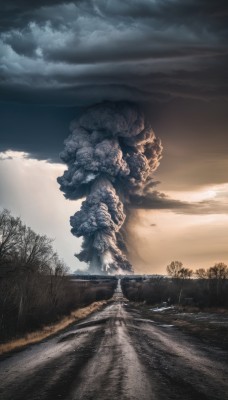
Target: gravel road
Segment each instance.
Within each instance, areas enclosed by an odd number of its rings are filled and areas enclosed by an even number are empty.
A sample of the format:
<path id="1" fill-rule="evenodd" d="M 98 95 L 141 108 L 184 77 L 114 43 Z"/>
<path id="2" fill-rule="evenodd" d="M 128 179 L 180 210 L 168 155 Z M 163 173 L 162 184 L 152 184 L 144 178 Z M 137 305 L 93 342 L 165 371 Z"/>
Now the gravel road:
<path id="1" fill-rule="evenodd" d="M 228 398 L 228 358 L 226 353 L 220 349 L 204 344 L 199 340 L 180 331 L 172 325 L 167 325 L 143 318 L 139 310 L 135 309 L 123 300 L 121 296 L 101 310 L 97 312 L 80 323 L 76 324 L 55 337 L 32 346 L 9 356 L 0 362 L 0 399 L 5 400 L 93 400 L 165 400 L 169 399 L 194 400 L 216 399 L 221 400 Z"/>

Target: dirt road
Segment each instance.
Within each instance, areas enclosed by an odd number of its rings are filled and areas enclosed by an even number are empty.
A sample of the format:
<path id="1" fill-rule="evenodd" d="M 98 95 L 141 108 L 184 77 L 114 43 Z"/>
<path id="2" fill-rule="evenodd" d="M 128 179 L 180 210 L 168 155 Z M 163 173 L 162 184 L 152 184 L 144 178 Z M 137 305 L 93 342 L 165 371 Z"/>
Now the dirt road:
<path id="1" fill-rule="evenodd" d="M 53 338 L 32 346 L 8 357 L 0 362 L 0 399 L 5 400 L 85 400 L 89 399 L 98 400 L 165 400 L 169 399 L 194 400 L 216 399 L 221 400 L 228 398 L 228 366 L 227 353 L 218 348 L 211 347 L 202 343 L 196 339 L 181 332 L 173 326 L 156 323 L 150 319 L 143 318 L 139 311 L 124 303 L 121 297 L 105 308 L 82 322 L 72 326 L 66 331 Z"/>

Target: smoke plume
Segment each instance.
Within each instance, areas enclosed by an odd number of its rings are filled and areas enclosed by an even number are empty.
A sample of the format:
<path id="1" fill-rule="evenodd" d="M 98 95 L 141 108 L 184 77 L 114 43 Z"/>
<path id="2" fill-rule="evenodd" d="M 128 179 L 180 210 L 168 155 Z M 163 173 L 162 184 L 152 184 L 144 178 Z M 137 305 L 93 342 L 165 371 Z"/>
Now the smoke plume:
<path id="1" fill-rule="evenodd" d="M 136 199 L 150 191 L 154 183 L 151 175 L 158 165 L 162 150 L 160 140 L 156 138 L 152 129 L 141 110 L 135 105 L 123 103 L 108 103 L 97 104 L 89 108 L 83 113 L 79 120 L 75 121 L 71 124 L 72 134 L 65 140 L 65 149 L 60 155 L 61 159 L 67 164 L 68 168 L 62 176 L 58 178 L 58 182 L 67 199 L 75 200 L 85 197 L 80 210 L 70 217 L 71 231 L 75 236 L 84 238 L 81 252 L 76 255 L 80 261 L 88 262 L 90 272 L 97 273 L 102 271 L 109 274 L 134 272 L 132 266 L 126 258 L 126 247 L 123 233 L 123 229 L 127 214 Z"/>

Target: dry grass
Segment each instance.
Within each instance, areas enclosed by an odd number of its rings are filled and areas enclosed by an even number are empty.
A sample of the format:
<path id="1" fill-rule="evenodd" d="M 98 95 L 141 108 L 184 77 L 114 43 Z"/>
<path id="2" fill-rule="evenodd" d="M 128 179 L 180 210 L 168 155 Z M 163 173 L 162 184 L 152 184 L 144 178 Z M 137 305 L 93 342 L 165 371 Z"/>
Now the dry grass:
<path id="1" fill-rule="evenodd" d="M 86 317 L 95 311 L 99 309 L 107 303 L 107 300 L 103 301 L 95 302 L 88 306 L 74 311 L 68 316 L 61 319 L 61 321 L 51 325 L 45 326 L 40 330 L 27 334 L 24 337 L 12 340 L 12 341 L 2 344 L 0 344 L 0 355 L 9 352 L 26 346 L 30 344 L 36 343 L 64 329 L 69 326 L 69 325 Z"/>

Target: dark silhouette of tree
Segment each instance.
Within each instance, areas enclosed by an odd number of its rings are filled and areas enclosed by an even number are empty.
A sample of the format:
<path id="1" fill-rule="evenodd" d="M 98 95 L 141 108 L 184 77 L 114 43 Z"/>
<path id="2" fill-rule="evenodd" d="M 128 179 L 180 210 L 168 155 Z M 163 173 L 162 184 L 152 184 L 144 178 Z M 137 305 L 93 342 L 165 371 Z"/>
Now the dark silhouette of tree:
<path id="1" fill-rule="evenodd" d="M 167 274 L 173 278 L 179 278 L 184 279 L 192 277 L 193 271 L 187 268 L 184 268 L 182 262 L 178 261 L 172 261 L 167 267 Z"/>
<path id="2" fill-rule="evenodd" d="M 180 269 L 178 277 L 182 279 L 186 279 L 191 277 L 193 273 L 193 271 L 187 268 L 184 268 L 184 267 Z"/>
<path id="3" fill-rule="evenodd" d="M 183 266 L 182 262 L 178 261 L 172 261 L 167 267 L 167 271 L 168 275 L 174 278 L 178 278 L 179 276 L 180 271 L 183 267 Z"/>
<path id="4" fill-rule="evenodd" d="M 10 262 L 12 258 L 12 255 L 17 253 L 18 249 L 18 243 L 20 236 L 20 232 L 22 227 L 22 223 L 20 218 L 16 218 L 12 216 L 8 210 L 4 209 L 0 214 L 0 265 L 4 263 Z"/>
<path id="5" fill-rule="evenodd" d="M 207 275 L 209 279 L 227 279 L 228 277 L 228 268 L 226 264 L 222 262 L 218 263 L 217 262 L 214 266 L 209 268 L 207 272 Z"/>
<path id="6" fill-rule="evenodd" d="M 177 285 L 179 288 L 178 302 L 180 305 L 181 301 L 184 283 L 184 280 L 191 277 L 193 273 L 193 271 L 187 268 L 184 268 L 182 262 L 178 261 L 172 261 L 167 267 L 167 272 L 172 278 L 178 280 Z"/>
<path id="7" fill-rule="evenodd" d="M 53 239 L 48 238 L 46 235 L 41 235 L 37 234 L 29 227 L 23 226 L 20 233 L 20 238 L 18 246 L 18 251 L 16 257 L 19 264 L 29 269 L 29 268 L 41 273 L 48 273 L 50 270 L 52 261 L 55 256 L 52 246 Z"/>
<path id="8" fill-rule="evenodd" d="M 207 270 L 203 268 L 200 268 L 196 270 L 195 273 L 194 273 L 197 278 L 202 279 L 206 279 L 208 277 L 207 272 Z"/>
<path id="9" fill-rule="evenodd" d="M 216 263 L 214 266 L 207 269 L 202 268 L 198 269 L 195 271 L 195 275 L 197 278 L 204 279 L 228 279 L 228 268 L 226 264 L 222 262 L 218 262 L 220 263 Z"/>

